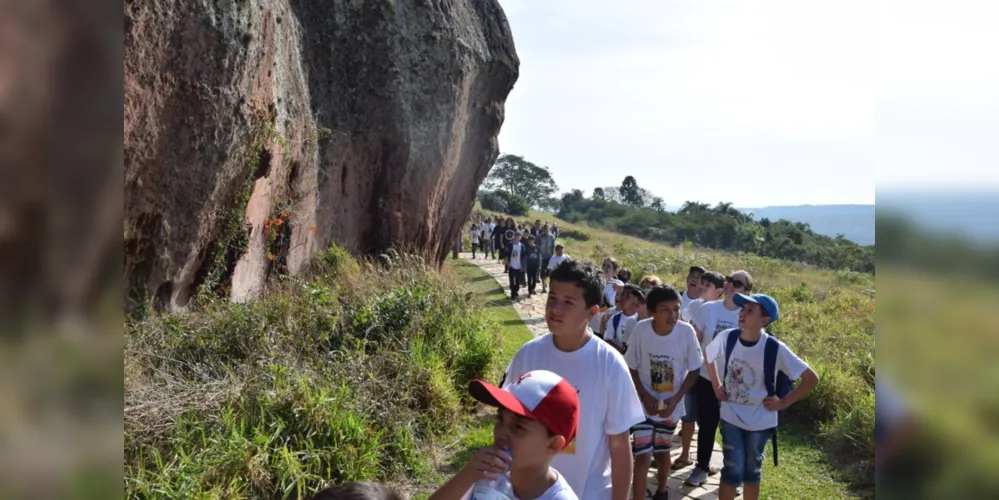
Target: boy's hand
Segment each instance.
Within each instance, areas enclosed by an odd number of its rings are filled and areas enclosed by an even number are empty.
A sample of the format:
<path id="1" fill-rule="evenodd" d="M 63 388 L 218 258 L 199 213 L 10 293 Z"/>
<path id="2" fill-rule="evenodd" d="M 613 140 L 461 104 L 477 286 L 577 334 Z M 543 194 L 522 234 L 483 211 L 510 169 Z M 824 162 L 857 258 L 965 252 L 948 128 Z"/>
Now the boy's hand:
<path id="1" fill-rule="evenodd" d="M 661 418 L 669 419 L 674 411 L 679 401 L 679 399 L 675 396 L 666 399 L 665 402 L 664 408 L 662 411 L 658 412 L 658 416 Z"/>
<path id="2" fill-rule="evenodd" d="M 727 392 L 723 386 L 718 386 L 714 388 L 716 397 L 720 401 L 728 401 L 728 396 Z"/>
<path id="3" fill-rule="evenodd" d="M 475 453 L 463 469 L 463 472 L 469 475 L 476 481 L 484 479 L 489 480 L 495 479 L 507 470 L 509 457 L 501 451 L 493 447 L 487 447 L 479 450 Z"/>
<path id="4" fill-rule="evenodd" d="M 602 316 L 600 324 L 601 326 L 601 332 L 606 331 L 606 326 L 609 318 L 606 314 Z"/>
<path id="5" fill-rule="evenodd" d="M 767 410 L 772 411 L 781 411 L 786 409 L 784 402 L 782 399 L 775 396 L 768 396 L 763 400 L 763 404 Z"/>
<path id="6" fill-rule="evenodd" d="M 658 400 L 647 393 L 641 395 L 641 400 L 646 411 L 647 415 L 653 415 L 657 414 L 656 408 L 658 403 Z"/>

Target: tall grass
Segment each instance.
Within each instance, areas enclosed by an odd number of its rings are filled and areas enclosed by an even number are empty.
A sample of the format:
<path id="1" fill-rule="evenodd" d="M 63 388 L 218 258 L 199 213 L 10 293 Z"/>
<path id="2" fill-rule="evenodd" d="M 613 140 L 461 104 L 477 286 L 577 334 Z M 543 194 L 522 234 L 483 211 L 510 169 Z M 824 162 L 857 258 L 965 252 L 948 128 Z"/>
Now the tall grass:
<path id="1" fill-rule="evenodd" d="M 736 270 L 746 270 L 752 275 L 756 292 L 767 293 L 777 300 L 781 308 L 781 320 L 767 330 L 786 343 L 816 370 L 821 380 L 817 388 L 785 413 L 784 424 L 795 425 L 814 437 L 835 463 L 846 470 L 854 486 L 864 489 L 873 489 L 874 377 L 875 342 L 874 333 L 875 297 L 873 276 L 852 272 L 836 271 L 749 254 L 718 252 L 688 245 L 669 246 L 556 219 L 551 213 L 531 212 L 523 221 L 546 220 L 557 222 L 561 233 L 558 241 L 569 255 L 599 262 L 608 257 L 613 257 L 633 272 L 632 282 L 637 283 L 646 275 L 658 275 L 664 282 L 684 289 L 689 266 L 697 264 L 726 275 Z M 585 233 L 583 240 L 573 237 Z"/>
<path id="2" fill-rule="evenodd" d="M 472 404 L 465 391 L 468 380 L 485 376 L 492 367 L 497 346 L 494 325 L 471 304 L 467 295 L 416 257 L 394 254 L 378 263 L 356 261 L 340 248 L 333 248 L 319 257 L 307 278 L 276 281 L 262 299 L 245 305 L 201 298 L 186 311 L 160 316 L 152 315 L 127 321 L 125 351 L 125 488 L 127 496 L 167 498 L 211 497 L 218 498 L 299 497 L 341 481 L 396 478 L 425 472 L 421 444 L 455 429 Z"/>

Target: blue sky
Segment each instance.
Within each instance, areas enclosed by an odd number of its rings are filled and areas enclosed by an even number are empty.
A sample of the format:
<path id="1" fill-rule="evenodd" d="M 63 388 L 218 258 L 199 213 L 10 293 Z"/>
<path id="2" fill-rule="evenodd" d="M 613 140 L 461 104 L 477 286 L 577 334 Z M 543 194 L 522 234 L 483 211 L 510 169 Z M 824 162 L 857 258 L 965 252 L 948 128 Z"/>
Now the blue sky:
<path id="1" fill-rule="evenodd" d="M 672 206 L 689 199 L 711 203 L 725 200 L 740 206 L 851 203 L 875 203 L 875 185 L 924 185 L 992 182 L 999 185 L 994 139 L 999 111 L 999 65 L 988 47 L 999 46 L 999 36 L 990 30 L 996 20 L 951 1 L 942 15 L 939 3 L 840 1 L 836 2 L 672 0 L 625 1 L 571 0 L 502 0 L 521 60 L 521 75 L 508 100 L 499 148 L 550 168 L 562 190 L 578 188 L 590 193 L 595 186 L 617 185 L 629 174 Z"/>

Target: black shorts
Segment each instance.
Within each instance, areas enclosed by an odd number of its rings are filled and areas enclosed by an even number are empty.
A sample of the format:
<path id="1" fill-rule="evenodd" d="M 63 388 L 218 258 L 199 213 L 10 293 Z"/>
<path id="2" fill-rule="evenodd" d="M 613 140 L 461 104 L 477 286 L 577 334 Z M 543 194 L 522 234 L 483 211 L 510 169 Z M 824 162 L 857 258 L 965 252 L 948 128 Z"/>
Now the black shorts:
<path id="1" fill-rule="evenodd" d="M 541 267 L 541 276 L 545 278 L 549 276 L 550 271 L 548 268 L 550 261 L 551 257 L 542 258 Z"/>

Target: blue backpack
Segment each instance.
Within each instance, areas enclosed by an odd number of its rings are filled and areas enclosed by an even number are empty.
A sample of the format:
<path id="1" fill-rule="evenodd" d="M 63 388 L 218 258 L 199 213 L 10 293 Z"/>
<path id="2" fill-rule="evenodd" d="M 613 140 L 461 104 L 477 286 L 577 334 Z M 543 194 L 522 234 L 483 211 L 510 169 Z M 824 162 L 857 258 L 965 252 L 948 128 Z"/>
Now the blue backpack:
<path id="1" fill-rule="evenodd" d="M 768 396 L 776 396 L 783 399 L 791 391 L 793 385 L 789 376 L 782 371 L 776 369 L 776 361 L 780 343 L 773 335 L 768 335 L 764 349 L 764 381 Z M 729 336 L 726 340 L 725 349 L 726 356 L 724 370 L 724 380 L 727 380 L 728 363 L 741 332 L 741 328 L 735 328 L 729 332 Z M 777 427 L 773 427 L 771 438 L 774 465 L 778 466 Z M 783 411 L 778 411 L 778 421 Z"/>

